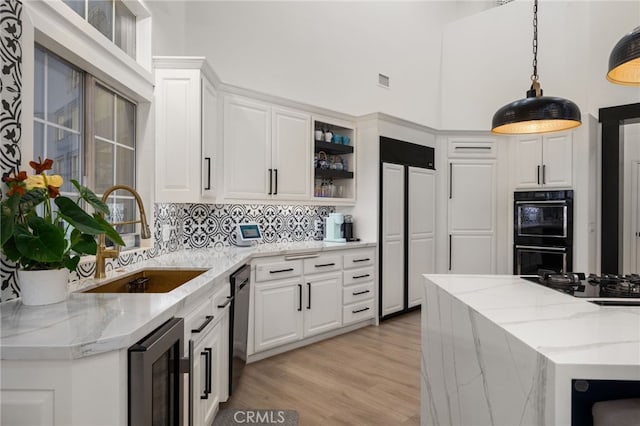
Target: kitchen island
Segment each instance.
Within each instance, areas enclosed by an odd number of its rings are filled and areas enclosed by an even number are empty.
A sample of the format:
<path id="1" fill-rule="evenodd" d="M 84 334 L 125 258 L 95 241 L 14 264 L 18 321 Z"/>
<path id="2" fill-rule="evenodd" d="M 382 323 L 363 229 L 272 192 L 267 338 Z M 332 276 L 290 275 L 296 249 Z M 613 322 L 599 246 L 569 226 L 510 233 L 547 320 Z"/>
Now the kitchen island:
<path id="1" fill-rule="evenodd" d="M 422 323 L 421 425 L 571 425 L 572 391 L 576 386 L 581 392 L 589 380 L 640 381 L 640 307 L 603 307 L 514 276 L 486 275 L 425 275 Z M 582 380 L 578 384 L 572 383 L 574 379 Z"/>

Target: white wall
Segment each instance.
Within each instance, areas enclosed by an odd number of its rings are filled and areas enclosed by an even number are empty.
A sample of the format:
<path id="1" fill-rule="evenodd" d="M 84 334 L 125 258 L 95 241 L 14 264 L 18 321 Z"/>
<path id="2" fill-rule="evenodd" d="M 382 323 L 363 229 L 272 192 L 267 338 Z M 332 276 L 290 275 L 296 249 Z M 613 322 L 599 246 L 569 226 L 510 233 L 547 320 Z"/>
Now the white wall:
<path id="1" fill-rule="evenodd" d="M 468 2 L 444 1 L 409 2 L 333 2 L 311 1 L 306 2 L 151 1 L 148 5 L 154 16 L 154 55 L 205 55 L 224 82 L 357 116 L 375 112 L 382 112 L 426 125 L 435 125 L 439 120 L 441 36 L 444 24 L 464 15 L 493 6 L 493 1 Z M 378 72 L 390 76 L 390 89 L 378 87 Z"/>
<path id="2" fill-rule="evenodd" d="M 532 2 L 523 0 L 516 1 L 452 23 L 446 27 L 443 38 L 442 87 L 442 119 L 438 128 L 462 130 L 489 130 L 494 112 L 502 106 L 514 100 L 525 97 L 525 92 L 529 88 L 532 71 L 532 19 L 533 15 Z M 540 1 L 538 13 L 539 46 L 538 57 L 538 75 L 545 95 L 568 98 L 578 104 L 584 116 L 589 112 L 597 115 L 599 107 L 636 102 L 640 101 L 640 89 L 613 85 L 605 80 L 609 54 L 616 41 L 640 23 L 640 1 Z"/>

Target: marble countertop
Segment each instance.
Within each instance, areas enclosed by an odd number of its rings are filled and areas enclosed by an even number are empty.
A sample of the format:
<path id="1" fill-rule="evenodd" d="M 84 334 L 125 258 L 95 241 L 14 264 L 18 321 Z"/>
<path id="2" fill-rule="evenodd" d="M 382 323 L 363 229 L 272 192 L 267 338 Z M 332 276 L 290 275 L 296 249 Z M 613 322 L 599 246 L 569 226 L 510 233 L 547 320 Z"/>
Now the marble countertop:
<path id="1" fill-rule="evenodd" d="M 640 367 L 640 307 L 605 307 L 596 305 L 584 299 L 574 297 L 511 275 L 425 275 L 425 278 L 501 328 L 557 364 L 604 365 L 635 366 Z"/>
<path id="2" fill-rule="evenodd" d="M 87 279 L 72 283 L 69 288 L 72 292 L 66 301 L 48 306 L 25 306 L 18 300 L 0 303 L 0 358 L 5 360 L 16 359 L 74 359 L 105 352 L 129 347 L 187 306 L 220 287 L 228 284 L 227 276 L 252 259 L 259 257 L 310 252 L 372 247 L 377 244 L 366 242 L 344 243 L 326 243 L 319 241 L 289 243 L 261 244 L 251 247 L 227 247 L 223 249 L 202 249 L 184 250 L 160 256 L 113 271 L 103 280 Z M 117 294 L 79 293 L 78 291 L 97 286 L 114 278 L 148 267 L 173 269 L 190 268 L 204 268 L 206 272 L 168 293 L 148 294 Z"/>

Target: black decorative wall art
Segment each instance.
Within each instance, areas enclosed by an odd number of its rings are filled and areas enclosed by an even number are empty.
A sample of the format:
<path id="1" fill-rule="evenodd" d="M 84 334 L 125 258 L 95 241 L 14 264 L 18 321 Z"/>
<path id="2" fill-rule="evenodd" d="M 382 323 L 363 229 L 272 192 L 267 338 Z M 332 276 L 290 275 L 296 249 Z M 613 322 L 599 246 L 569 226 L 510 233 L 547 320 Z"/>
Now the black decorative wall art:
<path id="1" fill-rule="evenodd" d="M 1 97 L 0 110 L 0 173 L 4 175 L 20 167 L 21 161 L 20 143 L 22 134 L 21 129 L 22 97 L 22 46 L 21 42 L 22 32 L 22 2 L 18 0 L 1 0 L 0 5 L 0 55 L 2 59 L 2 67 L 0 71 L 0 93 Z M 16 276 L 16 267 L 3 256 L 0 259 L 0 277 L 1 281 L 0 302 L 18 297 L 19 293 Z"/>

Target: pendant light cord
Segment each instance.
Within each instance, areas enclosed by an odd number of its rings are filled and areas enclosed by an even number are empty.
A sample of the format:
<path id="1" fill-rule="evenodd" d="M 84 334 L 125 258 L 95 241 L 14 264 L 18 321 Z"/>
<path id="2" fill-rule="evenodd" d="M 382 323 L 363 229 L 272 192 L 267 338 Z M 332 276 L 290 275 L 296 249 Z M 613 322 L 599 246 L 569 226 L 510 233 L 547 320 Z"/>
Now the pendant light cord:
<path id="1" fill-rule="evenodd" d="M 535 96 L 541 96 L 542 94 L 538 80 L 539 78 L 537 70 L 537 63 L 538 41 L 538 28 L 537 30 L 538 22 L 537 14 L 538 10 L 538 0 L 534 0 L 533 17 L 533 40 L 532 44 L 533 56 L 533 73 L 531 76 L 532 83 L 531 90 L 535 91 Z"/>

